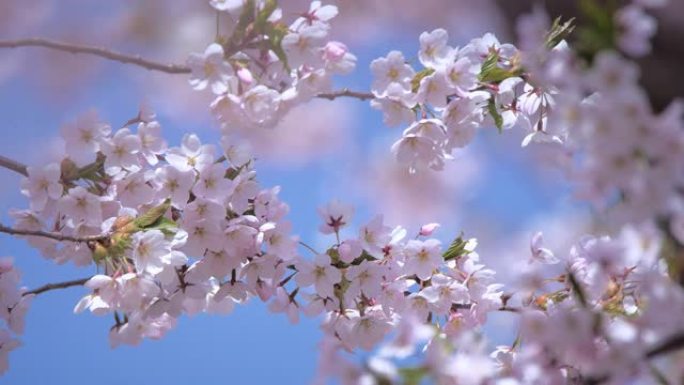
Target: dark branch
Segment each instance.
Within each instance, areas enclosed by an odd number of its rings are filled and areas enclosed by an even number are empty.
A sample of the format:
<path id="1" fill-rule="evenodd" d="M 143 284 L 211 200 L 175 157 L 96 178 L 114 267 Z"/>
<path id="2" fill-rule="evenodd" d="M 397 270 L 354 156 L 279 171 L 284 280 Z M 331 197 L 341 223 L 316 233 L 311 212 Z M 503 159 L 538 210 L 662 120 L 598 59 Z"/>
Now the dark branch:
<path id="1" fill-rule="evenodd" d="M 37 295 L 49 291 L 59 289 L 63 289 L 75 286 L 80 286 L 84 285 L 84 284 L 93 277 L 88 277 L 84 278 L 68 281 L 56 283 L 51 283 L 41 286 L 37 288 L 23 293 L 22 295 L 28 295 L 32 294 Z"/>
<path id="2" fill-rule="evenodd" d="M 90 242 L 100 241 L 108 238 L 110 236 L 105 234 L 89 236 L 77 237 L 54 232 L 49 232 L 37 230 L 29 230 L 15 229 L 4 225 L 0 223 L 0 233 L 6 233 L 11 235 L 28 236 L 35 236 L 53 239 L 59 241 L 81 242 L 85 243 Z"/>
<path id="3" fill-rule="evenodd" d="M 670 353 L 680 349 L 684 347 L 684 332 L 675 335 L 671 337 L 659 345 L 653 348 L 646 353 L 646 358 L 653 358 L 661 355 Z"/>
<path id="4" fill-rule="evenodd" d="M 88 54 L 123 63 L 136 65 L 148 69 L 174 74 L 190 73 L 190 69 L 186 65 L 172 64 L 164 64 L 144 59 L 137 55 L 131 55 L 125 54 L 99 47 L 80 45 L 39 38 L 25 38 L 27 39 L 9 40 L 0 40 L 0 48 L 37 47 L 41 47 L 77 54 Z"/>
<path id="5" fill-rule="evenodd" d="M 323 99 L 332 100 L 342 97 L 346 97 L 355 98 L 363 101 L 368 100 L 375 99 L 375 96 L 371 93 L 360 92 L 356 91 L 352 91 L 345 88 L 345 89 L 328 93 L 321 93 L 316 96 Z"/>
<path id="6" fill-rule="evenodd" d="M 24 176 L 28 176 L 27 166 L 21 163 L 0 155 L 0 167 L 3 167 L 20 174 Z"/>
<path id="7" fill-rule="evenodd" d="M 684 332 L 672 336 L 660 344 L 652 348 L 645 353 L 644 358 L 648 360 L 677 351 L 684 348 Z M 610 378 L 607 374 L 602 376 L 585 378 L 582 383 L 584 385 L 598 385 L 608 381 Z"/>
<path id="8" fill-rule="evenodd" d="M 150 70 L 154 70 L 174 74 L 185 74 L 191 72 L 190 68 L 184 65 L 176 64 L 166 64 L 152 61 L 145 59 L 138 55 L 131 55 L 118 52 L 100 47 L 81 45 L 57 41 L 41 38 L 24 38 L 26 39 L 8 40 L 0 40 L 0 48 L 39 47 L 77 54 L 87 54 L 97 56 L 122 63 L 136 65 Z M 342 97 L 346 97 L 355 98 L 361 100 L 370 100 L 376 97 L 371 93 L 352 91 L 348 89 L 342 90 L 318 94 L 316 97 L 324 99 L 331 100 Z M 248 46 L 244 44 L 228 50 L 225 56 L 230 56 Z"/>

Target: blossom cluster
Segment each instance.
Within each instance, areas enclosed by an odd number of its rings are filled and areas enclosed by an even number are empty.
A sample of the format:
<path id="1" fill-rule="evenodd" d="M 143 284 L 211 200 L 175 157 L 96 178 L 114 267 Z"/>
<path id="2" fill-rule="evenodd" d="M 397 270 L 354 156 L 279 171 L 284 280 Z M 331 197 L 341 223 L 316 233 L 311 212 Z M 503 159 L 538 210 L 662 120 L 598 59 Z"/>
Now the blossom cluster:
<path id="1" fill-rule="evenodd" d="M 8 357 L 9 353 L 20 345 L 20 341 L 15 337 L 20 334 L 23 334 L 25 326 L 24 322 L 24 318 L 34 294 L 27 294 L 25 289 L 20 287 L 20 274 L 14 265 L 13 260 L 8 257 L 0 258 L 0 318 L 4 322 L 3 328 L 0 328 L 0 374 L 6 373 L 8 366 Z"/>
<path id="2" fill-rule="evenodd" d="M 617 238 L 585 236 L 564 255 L 556 258 L 552 251 L 543 247 L 539 235 L 533 240 L 529 268 L 520 277 L 519 292 L 521 307 L 508 308 L 520 317 L 520 332 L 512 344 L 489 349 L 480 330 L 465 328 L 450 328 L 451 324 L 427 323 L 419 318 L 406 317 L 401 320 L 392 334 L 362 365 L 339 352 L 332 341 L 323 344 L 322 373 L 335 375 L 345 384 L 398 382 L 406 379 L 418 380 L 429 378 L 431 382 L 442 384 L 501 384 L 634 383 L 637 379 L 649 383 L 663 374 L 648 360 L 666 351 L 667 341 L 684 334 L 680 321 L 684 314 L 684 290 L 668 277 L 666 267 L 657 255 L 661 252 L 656 228 L 625 228 Z"/>
<path id="3" fill-rule="evenodd" d="M 336 200 L 319 209 L 321 234 L 330 236 L 331 245 L 320 252 L 289 233 L 288 206 L 278 198 L 279 188 L 261 189 L 248 148 L 235 140 L 235 130 L 272 126 L 292 107 L 330 90 L 332 74 L 351 72 L 356 60 L 344 44 L 326 39 L 338 8 L 317 1 L 288 25 L 274 0 L 210 0 L 217 12 L 229 14 L 236 24 L 230 37 L 219 36 L 203 53 L 190 55 L 191 87 L 215 94 L 211 109 L 223 126 L 220 146 L 203 143 L 195 134 L 186 134 L 178 147 L 168 147 L 153 113 L 145 109 L 116 131 L 91 112 L 62 127 L 63 154 L 51 164 L 27 168 L 20 190 L 28 199 L 28 209 L 13 211 L 14 230 L 54 262 L 96 267 L 98 273 L 84 283 L 89 292 L 76 305 L 74 311 L 113 316 L 110 345 L 137 344 L 144 338 L 161 338 L 183 314 L 226 313 L 255 296 L 296 323 L 301 315 L 322 318 L 320 381 L 333 377 L 345 384 L 421 383 L 424 378 L 438 384 L 481 385 L 627 383 L 662 376 L 651 359 L 669 351 L 671 340 L 684 341 L 684 289 L 672 276 L 671 251 L 684 245 L 684 203 L 680 194 L 684 176 L 684 131 L 681 104 L 675 103 L 661 113 L 654 112 L 638 80 L 637 66 L 622 54 L 637 56 L 647 53 L 656 25 L 643 10 L 663 3 L 659 0 L 637 0 L 609 14 L 611 47 L 588 53 L 574 50 L 564 39 L 570 25 L 551 21 L 540 8 L 519 21 L 520 49 L 488 33 L 459 48 L 450 46 L 445 29 L 420 34 L 419 69 L 415 69 L 398 50 L 373 61 L 372 107 L 382 111 L 387 126 L 408 125 L 392 148 L 398 160 L 414 172 L 424 169 L 441 170 L 454 151 L 472 141 L 479 127 L 520 128 L 526 132 L 522 146 L 535 142 L 548 150 L 549 159 L 562 166 L 578 186 L 578 194 L 600 208 L 612 207 L 619 226 L 629 222 L 616 237 L 583 237 L 563 255 L 545 246 L 541 232 L 534 236 L 515 283 L 506 290 L 476 252 L 476 240 L 458 237 L 446 246 L 432 236 L 440 225 L 426 224 L 411 238 L 405 228 L 388 226 L 380 214 L 361 226 L 355 236 L 345 237 L 353 221 L 354 208 Z M 0 329 L 0 373 L 7 368 L 7 353 L 15 348 L 32 295 L 19 287 L 19 275 L 9 259 L 0 261 L 0 316 L 9 330 Z M 519 317 L 520 330 L 513 343 L 490 350 L 483 329 L 492 311 Z M 362 364 L 348 355 L 361 349 L 367 358 Z M 298 254 L 298 244 L 312 252 L 311 259 Z"/>
<path id="4" fill-rule="evenodd" d="M 610 208 L 611 219 L 619 224 L 631 222 L 638 223 L 660 216 L 680 215 L 682 204 L 679 190 L 684 174 L 683 163 L 684 123 L 681 103 L 675 101 L 666 110 L 659 113 L 653 111 L 646 93 L 638 81 L 639 70 L 636 64 L 614 50 L 602 50 L 596 53 L 591 63 L 584 63 L 573 50 L 551 50 L 543 56 L 524 51 L 523 62 L 536 92 L 548 96 L 548 110 L 541 118 L 536 136 L 554 136 L 558 141 L 549 151 L 549 160 L 566 171 L 575 185 L 578 196 L 590 202 L 604 213 Z M 539 12 L 519 21 L 518 29 L 522 31 L 549 28 L 550 24 L 547 16 Z M 519 105 L 525 96 L 522 90 L 517 99 Z M 626 7 L 638 7 L 636 3 Z M 527 46 L 533 45 L 528 38 Z"/>
<path id="5" fill-rule="evenodd" d="M 501 44 L 495 36 L 489 33 L 459 48 L 448 45 L 448 34 L 443 28 L 420 34 L 420 47 L 418 56 L 423 68 L 417 71 L 407 62 L 400 51 L 392 51 L 386 57 L 374 60 L 370 65 L 375 78 L 371 89 L 376 98 L 370 104 L 383 112 L 384 122 L 389 126 L 408 124 L 401 137 L 391 148 L 399 161 L 407 165 L 413 171 L 426 168 L 440 170 L 456 148 L 463 147 L 472 141 L 479 127 L 496 126 L 500 129 L 508 129 L 517 125 L 531 132 L 536 132 L 549 103 L 545 93 L 532 86 L 520 76 L 523 72 L 521 55 L 518 49 L 510 44 Z M 556 140 L 552 135 L 543 139 Z"/>
<path id="6" fill-rule="evenodd" d="M 418 56 L 423 68 L 417 71 L 407 62 L 401 52 L 395 51 L 370 63 L 374 78 L 372 90 L 376 98 L 370 105 L 382 110 L 387 126 L 409 124 L 392 148 L 398 160 L 413 171 L 428 168 L 440 171 L 455 149 L 467 145 L 474 137 L 478 128 L 495 126 L 502 130 L 515 127 L 527 133 L 521 146 L 540 141 L 548 148 L 548 161 L 561 167 L 576 185 L 577 195 L 603 211 L 610 206 L 617 224 L 647 220 L 657 215 L 681 217 L 682 203 L 679 191 L 682 179 L 684 124 L 681 104 L 677 102 L 661 113 L 653 112 L 645 92 L 638 82 L 637 65 L 613 49 L 600 49 L 588 63 L 562 39 L 571 29 L 569 24 L 552 23 L 544 11 L 538 8 L 518 21 L 521 50 L 510 44 L 502 44 L 490 33 L 459 48 L 448 46 L 448 33 L 442 29 L 421 33 Z M 616 20 L 616 46 L 633 55 L 645 50 L 652 35 L 654 27 L 640 27 L 653 21 L 642 9 L 658 4 L 635 2 L 615 11 L 614 18 L 633 20 L 627 28 L 620 28 Z"/>
<path id="7" fill-rule="evenodd" d="M 360 227 L 357 237 L 341 239 L 339 231 L 351 223 L 353 207 L 334 201 L 319 210 L 323 223 L 319 230 L 325 234 L 335 234 L 337 242 L 324 253 L 317 254 L 312 260 L 301 258 L 295 259 L 294 288 L 289 294 L 284 287 L 278 301 L 272 303 L 271 310 L 287 312 L 291 319 L 295 322 L 300 311 L 309 316 L 323 315 L 324 345 L 333 350 L 323 355 L 335 355 L 333 351 L 374 350 L 392 331 L 408 322 L 419 322 L 426 326 L 433 323 L 441 326 L 448 335 L 456 335 L 466 330 L 476 329 L 485 323 L 488 313 L 504 307 L 502 285 L 494 280 L 495 273 L 482 264 L 475 250 L 476 240 L 457 238 L 446 250 L 442 249 L 440 241 L 430 237 L 438 225 L 428 224 L 412 239 L 406 239 L 407 231 L 401 227 L 390 227 L 385 225 L 381 215 Z M 324 361 L 325 376 L 340 376 L 345 368 L 336 361 Z"/>
<path id="8" fill-rule="evenodd" d="M 667 0 L 642 0 L 640 1 L 634 1 L 616 10 L 613 20 L 618 31 L 616 39 L 616 43 L 620 50 L 628 55 L 635 57 L 641 57 L 651 52 L 651 39 L 655 34 L 657 26 L 656 20 L 646 12 L 647 9 L 652 8 L 662 7 L 667 4 Z"/>
<path id="9" fill-rule="evenodd" d="M 61 161 L 38 167 L 30 167 L 22 188 L 30 203 L 30 209 L 13 212 L 18 230 L 51 230 L 76 239 L 64 244 L 53 238 L 29 236 L 28 241 L 42 251 L 43 255 L 60 263 L 71 261 L 77 265 L 97 265 L 99 272 L 84 285 L 93 291 L 76 304 L 75 312 L 87 310 L 97 314 L 113 313 L 116 322 L 110 333 L 111 344 L 137 344 L 142 337 L 159 338 L 174 325 L 177 317 L 183 313 L 192 314 L 202 311 L 224 313 L 256 294 L 265 301 L 274 296 L 288 261 L 295 256 L 296 238 L 289 236 L 290 225 L 285 218 L 289 208 L 277 198 L 278 188 L 260 190 L 249 155 L 224 137 L 218 150 L 214 145 L 202 144 L 195 134 L 186 134 L 180 147 L 168 147 L 160 135 L 160 126 L 151 113 L 140 113 L 136 133 L 125 127 L 114 132 L 92 112 L 63 127 L 62 133 L 67 152 Z"/>
<path id="10" fill-rule="evenodd" d="M 220 12 L 226 12 L 239 19 L 230 38 L 221 38 L 208 46 L 203 54 L 192 54 L 187 61 L 192 71 L 190 83 L 195 90 L 210 89 L 216 96 L 210 107 L 225 133 L 256 127 L 272 127 L 293 107 L 331 89 L 332 75 L 348 73 L 355 67 L 356 58 L 343 43 L 328 39 L 331 21 L 338 13 L 337 7 L 316 1 L 311 2 L 309 10 L 303 13 L 288 25 L 283 19 L 282 10 L 275 6 L 275 2 L 261 1 L 212 1 L 211 5 Z"/>

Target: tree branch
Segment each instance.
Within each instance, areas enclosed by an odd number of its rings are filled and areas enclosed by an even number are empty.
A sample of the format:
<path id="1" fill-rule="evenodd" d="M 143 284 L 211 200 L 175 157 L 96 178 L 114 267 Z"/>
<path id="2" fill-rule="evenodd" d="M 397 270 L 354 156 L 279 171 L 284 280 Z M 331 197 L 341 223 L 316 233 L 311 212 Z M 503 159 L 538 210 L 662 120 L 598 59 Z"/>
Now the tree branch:
<path id="1" fill-rule="evenodd" d="M 684 348 L 684 332 L 681 332 L 672 336 L 668 339 L 650 349 L 644 354 L 644 358 L 647 360 L 653 359 L 657 357 L 671 353 L 680 349 Z M 611 379 L 607 374 L 599 377 L 588 377 L 583 380 L 583 385 L 599 385 Z"/>
<path id="2" fill-rule="evenodd" d="M 0 223 L 0 233 L 6 233 L 11 235 L 28 236 L 35 236 L 53 239 L 59 241 L 81 242 L 82 243 L 93 242 L 106 239 L 110 236 L 105 234 L 89 236 L 77 237 L 67 235 L 55 232 L 49 232 L 37 230 L 24 230 L 11 228 Z"/>
<path id="3" fill-rule="evenodd" d="M 310 251 L 315 255 L 318 255 L 322 253 L 320 253 L 313 248 L 313 247 L 302 241 L 298 241 L 298 243 L 302 246 L 306 248 Z"/>
<path id="4" fill-rule="evenodd" d="M 368 100 L 375 99 L 375 96 L 371 93 L 360 92 L 356 91 L 352 91 L 346 88 L 341 90 L 328 93 L 323 93 L 316 95 L 319 98 L 326 99 L 331 101 L 337 98 L 344 97 L 356 98 L 363 101 Z"/>
<path id="5" fill-rule="evenodd" d="M 26 39 L 8 40 L 0 40 L 0 48 L 39 47 L 51 49 L 76 54 L 88 54 L 123 63 L 135 65 L 151 70 L 159 71 L 172 74 L 185 74 L 191 72 L 190 68 L 184 65 L 178 64 L 166 64 L 152 61 L 145 59 L 138 55 L 131 55 L 118 52 L 104 48 L 63 42 L 41 38 L 24 38 Z M 346 97 L 355 98 L 363 101 L 376 98 L 372 93 L 354 91 L 346 89 L 315 95 L 319 98 L 333 100 L 342 97 Z M 230 56 L 235 51 L 239 51 L 242 47 L 237 47 L 229 52 L 226 53 Z M 0 165 L 8 167 L 1 163 Z"/>
<path id="6" fill-rule="evenodd" d="M 22 295 L 28 295 L 32 294 L 36 295 L 45 292 L 58 289 L 63 289 L 75 286 L 80 286 L 84 285 L 84 284 L 93 277 L 84 278 L 68 281 L 56 283 L 49 283 L 32 290 L 23 293 Z"/>
<path id="7" fill-rule="evenodd" d="M 80 45 L 39 38 L 25 38 L 27 39 L 9 40 L 0 40 L 0 48 L 37 47 L 41 47 L 77 54 L 88 54 L 97 56 L 122 63 L 136 65 L 148 69 L 174 74 L 190 73 L 192 71 L 187 66 L 176 64 L 164 64 L 144 59 L 138 55 L 131 55 L 125 54 L 99 47 Z"/>
<path id="8" fill-rule="evenodd" d="M 650 359 L 661 355 L 670 353 L 679 349 L 684 348 L 684 332 L 671 336 L 668 340 L 667 340 L 651 349 L 646 353 L 646 357 Z"/>
<path id="9" fill-rule="evenodd" d="M 3 167 L 20 174 L 24 176 L 28 177 L 27 166 L 23 164 L 8 158 L 0 155 L 0 167 Z"/>

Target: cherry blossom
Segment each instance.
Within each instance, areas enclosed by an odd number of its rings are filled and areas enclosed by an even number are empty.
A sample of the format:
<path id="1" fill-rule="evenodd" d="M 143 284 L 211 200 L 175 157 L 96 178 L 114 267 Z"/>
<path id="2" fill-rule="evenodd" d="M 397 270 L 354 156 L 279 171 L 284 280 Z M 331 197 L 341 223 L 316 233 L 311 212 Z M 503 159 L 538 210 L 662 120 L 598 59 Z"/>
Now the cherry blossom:
<path id="1" fill-rule="evenodd" d="M 402 53 L 398 51 L 390 51 L 386 58 L 375 59 L 371 64 L 371 70 L 374 76 L 374 79 L 372 88 L 375 93 L 383 93 L 392 83 L 396 83 L 404 88 L 408 88 L 415 72 L 406 62 Z"/>
<path id="2" fill-rule="evenodd" d="M 312 263 L 303 261 L 297 265 L 297 283 L 301 286 L 307 286 L 314 285 L 316 290 L 323 298 L 328 297 L 334 297 L 334 290 L 333 286 L 341 280 L 341 274 L 338 269 L 331 265 L 330 257 L 324 254 L 319 254 Z"/>
<path id="3" fill-rule="evenodd" d="M 131 134 L 129 128 L 124 128 L 117 131 L 110 141 L 104 140 L 101 144 L 101 151 L 106 156 L 105 171 L 111 175 L 116 175 L 123 169 L 135 171 L 139 167 L 137 155 L 141 149 L 141 140 L 139 136 Z"/>
<path id="4" fill-rule="evenodd" d="M 180 146 L 168 148 L 155 115 L 147 106 L 115 132 L 92 111 L 61 127 L 64 151 L 46 164 L 32 167 L 4 166 L 24 175 L 20 188 L 29 209 L 11 211 L 14 227 L 0 226 L 1 232 L 21 237 L 56 264 L 70 262 L 93 271 L 90 278 L 29 289 L 20 287 L 20 276 L 11 259 L 0 258 L 0 374 L 8 370 L 8 354 L 19 345 L 33 297 L 51 289 L 83 285 L 86 291 L 73 310 L 112 318 L 109 339 L 111 347 L 165 337 L 183 315 L 230 313 L 236 307 L 257 299 L 296 324 L 301 314 L 318 318 L 323 335 L 319 377 L 342 383 L 534 384 L 663 382 L 659 359 L 682 347 L 684 300 L 676 263 L 684 237 L 682 104 L 676 102 L 656 113 L 639 81 L 639 66 L 628 57 L 648 54 L 657 23 L 645 10 L 662 5 L 662 1 L 634 1 L 619 8 L 600 8 L 608 28 L 605 44 L 591 52 L 569 36 L 571 24 L 553 21 L 541 7 L 518 21 L 519 48 L 487 33 L 459 47 L 451 46 L 445 28 L 419 34 L 417 62 L 396 49 L 370 63 L 371 92 L 333 91 L 334 75 L 352 72 L 357 60 L 346 44 L 329 38 L 338 7 L 315 0 L 292 19 L 274 1 L 210 0 L 215 12 L 228 12 L 238 27 L 225 37 L 220 27 L 203 54 L 190 54 L 186 66 L 159 67 L 190 74 L 190 89 L 212 91 L 210 110 L 220 125 L 220 143 L 203 143 L 195 133 L 184 133 Z M 503 135 L 519 131 L 522 147 L 546 150 L 541 162 L 562 168 L 577 198 L 589 202 L 603 223 L 568 247 L 546 242 L 540 230 L 533 233 L 528 245 L 516 250 L 508 286 L 491 266 L 493 254 L 477 252 L 475 238 L 435 239 L 440 223 L 389 225 L 381 213 L 354 224 L 355 206 L 335 200 L 318 209 L 320 234 L 313 247 L 293 233 L 288 204 L 279 199 L 280 187 L 261 188 L 246 131 L 274 127 L 293 108 L 317 97 L 333 100 L 344 95 L 369 100 L 388 126 L 404 126 L 391 148 L 398 162 L 412 174 L 439 171 L 482 130 L 496 129 Z M 487 339 L 495 327 L 512 333 L 510 343 L 492 348 Z M 516 319 L 502 325 L 492 313 Z M 140 57 L 127 62 L 148 65 Z"/>
<path id="5" fill-rule="evenodd" d="M 188 59 L 188 64 L 192 70 L 192 76 L 190 80 L 192 87 L 198 90 L 202 90 L 209 87 L 214 94 L 223 94 L 231 89 L 229 84 L 234 78 L 234 73 L 232 67 L 224 59 L 224 51 L 221 45 L 213 43 L 209 45 L 203 54 L 191 54 Z M 224 4 L 231 1 L 223 1 Z M 231 6 L 227 3 L 226 7 Z"/>
<path id="6" fill-rule="evenodd" d="M 441 246 L 439 241 L 432 239 L 427 241 L 411 240 L 407 243 L 405 251 L 406 257 L 406 264 L 405 268 L 408 272 L 416 274 L 420 279 L 424 280 L 430 277 L 441 261 Z"/>
<path id="7" fill-rule="evenodd" d="M 62 196 L 63 188 L 60 182 L 61 176 L 61 171 L 58 164 L 50 164 L 42 168 L 27 167 L 28 178 L 22 180 L 22 193 L 31 198 L 30 205 L 32 210 L 38 212 L 43 210 L 49 202 L 55 202 Z"/>
<path id="8" fill-rule="evenodd" d="M 342 203 L 338 201 L 332 201 L 324 207 L 318 209 L 319 215 L 323 221 L 323 224 L 318 229 L 324 234 L 339 233 L 339 230 L 350 224 L 354 211 L 353 207 Z"/>
<path id="9" fill-rule="evenodd" d="M 81 224 L 93 226 L 99 226 L 102 222 L 102 203 L 100 198 L 82 187 L 78 186 L 69 190 L 67 194 L 62 197 L 59 202 L 59 207 L 62 213 L 68 217 L 73 222 L 74 226 Z"/>
<path id="10" fill-rule="evenodd" d="M 101 123 L 95 111 L 91 111 L 64 125 L 61 130 L 65 144 L 65 150 L 69 158 L 79 166 L 83 166 L 95 160 L 97 151 L 99 151 L 101 138 L 109 133 L 110 129 L 108 125 Z"/>

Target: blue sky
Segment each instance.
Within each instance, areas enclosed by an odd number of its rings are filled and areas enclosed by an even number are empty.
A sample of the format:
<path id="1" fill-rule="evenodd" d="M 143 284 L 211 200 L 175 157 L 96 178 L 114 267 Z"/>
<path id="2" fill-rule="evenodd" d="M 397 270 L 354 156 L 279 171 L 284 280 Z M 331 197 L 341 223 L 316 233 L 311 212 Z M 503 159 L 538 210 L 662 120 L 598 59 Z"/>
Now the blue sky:
<path id="1" fill-rule="evenodd" d="M 316 345 L 320 335 L 317 320 L 303 319 L 299 325 L 290 325 L 283 315 L 271 315 L 257 299 L 226 316 L 181 317 L 176 328 L 160 341 L 145 341 L 141 346 L 110 349 L 106 335 L 113 320 L 86 314 L 74 315 L 71 309 L 86 291 L 82 287 L 46 293 L 36 298 L 27 316 L 26 332 L 21 338 L 23 345 L 10 355 L 10 371 L 0 379 L 0 384 L 63 384 L 95 381 L 99 384 L 157 383 L 171 385 L 199 381 L 239 384 L 308 383 L 314 375 L 317 357 Z M 37 161 L 46 142 L 59 135 L 59 126 L 88 108 L 96 108 L 104 119 L 113 124 L 126 121 L 136 113 L 138 104 L 146 96 L 154 103 L 154 95 L 140 95 L 135 86 L 137 69 L 114 64 L 105 65 L 95 80 L 73 95 L 48 96 L 30 72 L 42 64 L 34 62 L 16 77 L 4 83 L 0 99 L 2 115 L 0 153 L 28 163 Z M 558 209 L 558 197 L 567 202 L 567 188 L 555 178 L 532 171 L 531 160 L 525 156 L 512 136 L 499 135 L 492 130 L 479 136 L 473 148 L 483 159 L 482 175 L 461 212 L 464 216 L 444 225 L 448 229 L 467 228 L 467 218 L 496 218 L 497 232 L 508 233 L 524 229 L 527 224 L 524 219 Z M 317 215 L 315 209 L 329 200 L 354 195 L 350 188 L 342 188 L 339 179 L 339 154 L 316 162 L 289 168 L 266 163 L 256 165 L 262 186 L 282 185 L 282 199 L 290 205 L 294 231 L 305 240 L 316 240 Z M 0 234 L 0 256 L 13 256 L 23 275 L 23 283 L 30 288 L 47 283 L 92 275 L 94 268 L 78 269 L 71 266 L 55 266 L 22 241 Z M 357 121 L 362 123 L 351 135 L 363 152 L 389 150 L 389 145 L 398 131 L 389 132 L 381 125 L 381 115 L 365 104 L 359 103 Z M 217 143 L 218 133 L 207 113 L 192 122 L 168 120 L 162 113 L 159 117 L 170 144 L 177 145 L 184 132 L 199 132 L 203 140 Z M 10 222 L 7 213 L 10 208 L 23 208 L 27 204 L 19 192 L 19 178 L 0 168 L 0 217 L 3 223 Z M 359 65 L 355 74 L 344 80 L 351 88 L 364 89 L 370 82 L 368 64 L 372 58 L 386 54 L 389 48 L 379 45 L 359 52 Z M 358 225 L 376 212 L 372 203 L 356 199 L 359 208 L 355 221 Z M 415 39 L 406 43 L 408 53 L 415 50 Z M 440 236 L 446 243 L 453 234 L 443 231 Z M 404 223 L 406 227 L 415 228 L 422 223 Z"/>

